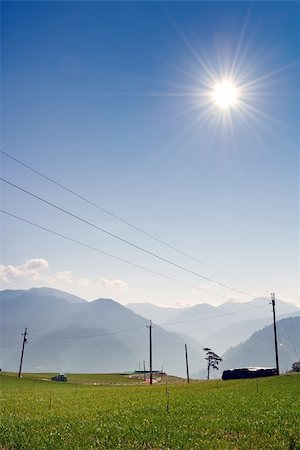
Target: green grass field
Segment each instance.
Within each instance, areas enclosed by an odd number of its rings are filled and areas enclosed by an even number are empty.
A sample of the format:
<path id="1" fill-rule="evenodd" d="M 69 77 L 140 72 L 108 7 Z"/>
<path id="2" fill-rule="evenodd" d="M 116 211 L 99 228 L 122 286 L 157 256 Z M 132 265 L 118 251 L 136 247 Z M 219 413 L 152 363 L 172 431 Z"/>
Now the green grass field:
<path id="1" fill-rule="evenodd" d="M 254 380 L 195 382 L 188 385 L 184 383 L 171 383 L 172 377 L 168 383 L 149 386 L 138 384 L 130 379 L 132 385 L 128 385 L 128 378 L 123 375 L 69 375 L 70 382 L 62 383 L 48 381 L 51 374 L 26 374 L 21 380 L 12 374 L 1 374 L 1 406 L 0 449 L 71 449 L 179 449 L 300 449 L 300 375 L 290 375 Z"/>

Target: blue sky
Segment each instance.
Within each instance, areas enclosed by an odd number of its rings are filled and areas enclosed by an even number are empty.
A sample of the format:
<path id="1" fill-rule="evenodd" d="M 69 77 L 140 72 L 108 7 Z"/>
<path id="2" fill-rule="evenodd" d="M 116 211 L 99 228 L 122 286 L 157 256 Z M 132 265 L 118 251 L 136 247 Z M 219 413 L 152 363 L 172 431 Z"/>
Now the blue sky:
<path id="1" fill-rule="evenodd" d="M 250 294 L 246 295 L 226 289 L 167 264 L 83 224 L 2 182 L 2 209 L 63 234 L 181 281 L 205 289 L 197 290 L 151 274 L 52 235 L 1 213 L 2 239 L 1 288 L 16 288 L 47 285 L 67 290 L 87 298 L 112 297 L 123 303 L 147 301 L 163 305 L 193 304 L 206 301 L 215 305 L 229 299 L 245 301 L 275 291 L 278 297 L 296 302 L 298 298 L 299 206 L 299 18 L 300 4 L 292 2 L 2 2 L 2 150 L 149 233 L 232 276 L 248 283 L 250 287 L 196 262 L 160 244 L 55 186 L 6 157 L 1 156 L 2 177 L 117 235 L 209 278 Z M 223 111 L 210 99 L 216 82 L 229 78 L 239 88 L 240 103 L 228 111 Z"/>

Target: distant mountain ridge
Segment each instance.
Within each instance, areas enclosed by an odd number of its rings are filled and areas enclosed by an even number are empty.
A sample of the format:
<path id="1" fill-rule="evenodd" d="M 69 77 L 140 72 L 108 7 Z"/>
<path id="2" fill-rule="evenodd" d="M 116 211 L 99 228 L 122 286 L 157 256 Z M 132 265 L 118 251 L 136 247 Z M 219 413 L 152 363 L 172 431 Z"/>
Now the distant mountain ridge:
<path id="1" fill-rule="evenodd" d="M 92 302 L 83 301 L 64 292 L 44 288 L 25 291 L 15 291 L 15 298 L 12 291 L 0 291 L 1 325 L 1 367 L 7 370 L 17 371 L 19 362 L 21 343 L 21 333 L 28 327 L 28 341 L 26 345 L 23 371 L 103 372 L 119 372 L 137 369 L 144 361 L 149 368 L 149 321 L 111 299 L 99 299 Z M 153 341 L 153 368 L 159 370 L 163 366 L 168 373 L 181 376 L 185 376 L 184 338 L 155 325 L 152 331 Z M 190 348 L 190 362 L 194 370 L 202 364 L 200 349 Z"/>
<path id="2" fill-rule="evenodd" d="M 229 302 L 224 303 L 216 307 L 205 303 L 181 309 L 173 308 L 164 308 L 149 304 L 128 304 L 127 306 L 134 311 L 147 318 L 155 317 L 156 321 L 166 329 L 174 332 L 183 334 L 206 346 L 212 346 L 219 354 L 247 339 L 256 331 L 269 324 L 272 323 L 272 309 L 269 298 L 257 298 L 245 303 Z M 276 311 L 278 319 L 299 313 L 300 309 L 290 304 L 276 299 Z M 161 318 L 159 321 L 159 315 L 161 311 Z"/>
<path id="3" fill-rule="evenodd" d="M 264 304 L 267 305 L 271 302 L 269 298 L 261 298 L 259 297 L 247 302 L 225 302 L 218 306 L 214 306 L 207 303 L 201 303 L 197 305 L 182 308 L 166 307 L 159 306 L 149 303 L 128 303 L 126 307 L 139 314 L 160 324 L 166 324 L 172 320 L 178 320 L 191 319 L 195 317 L 195 315 L 223 313 L 223 314 L 242 311 L 261 306 Z M 300 311 L 300 306 L 296 306 L 278 299 L 276 301 L 276 307 L 280 314 L 288 314 Z"/>
<path id="4" fill-rule="evenodd" d="M 83 303 L 88 301 L 69 293 L 52 288 L 43 287 L 41 288 L 32 288 L 28 290 L 6 290 L 0 291 L 0 301 L 8 300 L 16 297 L 25 293 L 29 293 L 35 295 L 39 295 L 43 296 L 47 295 L 58 298 L 66 300 L 73 303 Z"/>

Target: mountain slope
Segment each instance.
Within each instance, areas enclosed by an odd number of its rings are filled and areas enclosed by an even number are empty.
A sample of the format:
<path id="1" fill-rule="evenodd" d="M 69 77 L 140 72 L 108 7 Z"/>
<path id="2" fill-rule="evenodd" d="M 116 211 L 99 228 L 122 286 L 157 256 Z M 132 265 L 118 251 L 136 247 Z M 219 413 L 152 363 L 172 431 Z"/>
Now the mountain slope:
<path id="1" fill-rule="evenodd" d="M 223 361 L 219 365 L 219 371 L 211 371 L 211 378 L 220 378 L 223 370 L 244 367 L 275 367 L 274 331 L 272 324 L 252 334 L 250 338 L 244 342 L 226 351 L 222 356 Z M 281 373 L 286 372 L 290 370 L 293 362 L 299 360 L 300 350 L 300 315 L 279 320 L 277 323 L 278 349 L 279 357 L 279 368 Z M 207 370 L 202 370 L 194 374 L 194 378 L 206 378 Z"/>
<path id="2" fill-rule="evenodd" d="M 74 295 L 67 292 L 58 290 L 53 288 L 43 287 L 41 288 L 32 288 L 27 292 L 32 293 L 38 295 L 48 296 L 52 296 L 66 300 L 72 303 L 84 303 L 88 302 L 86 300 Z"/>
<path id="3" fill-rule="evenodd" d="M 273 367 L 275 366 L 273 325 L 270 325 L 255 333 L 245 342 L 227 351 L 223 356 L 222 370 L 237 367 L 243 367 L 260 366 Z M 300 349 L 300 317 L 296 316 L 280 320 L 277 323 L 278 345 L 279 361 L 280 371 L 283 372 L 290 370 L 293 362 L 299 359 Z"/>
<path id="4" fill-rule="evenodd" d="M 13 299 L 17 297 L 26 292 L 26 290 L 11 290 L 7 289 L 7 290 L 0 291 L 0 302 Z"/>

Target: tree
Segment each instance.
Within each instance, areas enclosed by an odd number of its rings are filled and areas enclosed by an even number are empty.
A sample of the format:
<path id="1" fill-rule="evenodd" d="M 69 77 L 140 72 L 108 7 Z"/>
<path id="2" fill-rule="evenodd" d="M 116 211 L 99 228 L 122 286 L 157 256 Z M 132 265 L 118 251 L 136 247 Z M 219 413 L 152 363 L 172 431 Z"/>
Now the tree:
<path id="1" fill-rule="evenodd" d="M 300 361 L 296 361 L 298 362 L 294 362 L 292 365 L 292 368 L 291 372 L 300 372 Z"/>
<path id="2" fill-rule="evenodd" d="M 207 378 L 209 381 L 210 377 L 210 370 L 211 366 L 213 369 L 219 370 L 218 365 L 222 360 L 223 359 L 209 348 L 206 347 L 202 349 L 206 352 L 206 356 L 205 358 L 207 361 Z"/>

